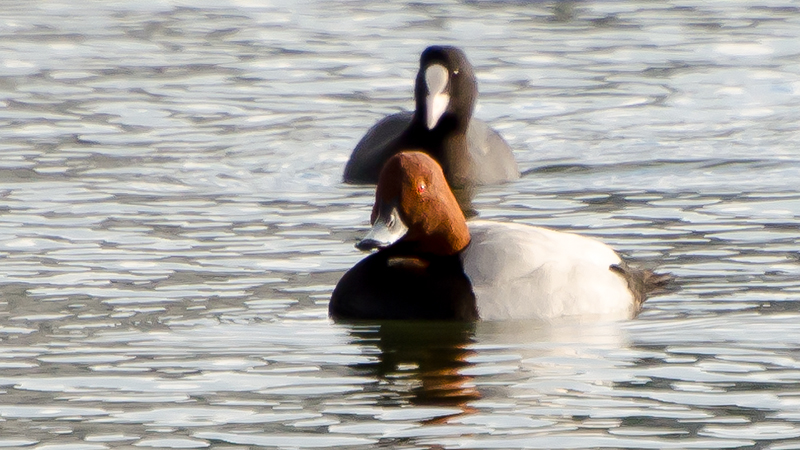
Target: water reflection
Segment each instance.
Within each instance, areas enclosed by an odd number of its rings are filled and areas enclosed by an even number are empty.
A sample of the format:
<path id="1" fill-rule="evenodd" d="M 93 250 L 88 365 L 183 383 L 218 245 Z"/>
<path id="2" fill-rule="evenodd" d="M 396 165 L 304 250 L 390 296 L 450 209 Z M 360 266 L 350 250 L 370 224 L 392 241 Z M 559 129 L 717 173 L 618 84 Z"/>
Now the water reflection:
<path id="1" fill-rule="evenodd" d="M 360 375 L 374 377 L 381 380 L 380 387 L 392 398 L 391 403 L 406 402 L 417 405 L 456 407 L 462 412 L 434 418 L 433 422 L 445 421 L 450 417 L 468 412 L 467 402 L 481 398 L 480 393 L 472 382 L 472 377 L 461 373 L 472 365 L 468 359 L 476 354 L 470 347 L 474 340 L 475 324 L 470 322 L 412 322 L 391 321 L 374 324 L 354 326 L 350 331 L 353 344 L 360 346 L 370 353 L 374 353 L 376 359 L 351 366 Z"/>
<path id="2" fill-rule="evenodd" d="M 388 322 L 352 325 L 348 332 L 353 345 L 372 358 L 360 360 L 349 366 L 360 377 L 377 379 L 379 383 L 369 385 L 381 399 L 378 403 L 386 407 L 414 405 L 446 408 L 420 422 L 425 425 L 492 424 L 502 429 L 504 425 L 486 415 L 488 409 L 497 408 L 498 402 L 518 401 L 524 403 L 534 400 L 536 410 L 543 416 L 550 416 L 562 408 L 558 404 L 564 389 L 573 392 L 597 392 L 600 388 L 606 395 L 617 380 L 613 374 L 630 362 L 607 358 L 610 352 L 623 353 L 629 342 L 622 322 L 587 320 L 581 321 L 567 321 L 544 323 L 531 321 L 462 323 L 446 322 Z M 523 414 L 505 414 L 508 424 L 531 421 Z M 535 423 L 540 426 L 564 421 L 560 419 L 552 422 L 546 420 Z M 556 403 L 549 404 L 551 395 Z"/>

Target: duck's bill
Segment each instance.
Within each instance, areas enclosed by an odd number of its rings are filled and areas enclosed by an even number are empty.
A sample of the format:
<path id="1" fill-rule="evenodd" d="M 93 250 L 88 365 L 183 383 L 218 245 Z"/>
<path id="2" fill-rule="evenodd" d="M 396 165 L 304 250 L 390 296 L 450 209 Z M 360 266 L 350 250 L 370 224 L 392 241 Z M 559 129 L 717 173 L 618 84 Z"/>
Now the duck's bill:
<path id="1" fill-rule="evenodd" d="M 401 219 L 395 206 L 390 208 L 385 208 L 376 219 L 367 235 L 355 246 L 359 249 L 365 251 L 387 247 L 401 239 L 406 233 L 408 229 Z"/>
<path id="2" fill-rule="evenodd" d="M 426 124 L 429 130 L 435 128 L 448 106 L 450 98 L 448 94 L 441 93 L 434 95 L 429 95 L 426 100 L 427 102 L 427 111 Z"/>
<path id="3" fill-rule="evenodd" d="M 425 72 L 425 80 L 428 93 L 426 97 L 426 125 L 430 131 L 436 126 L 449 105 L 450 97 L 446 90 L 449 76 L 448 71 L 443 65 L 435 64 L 427 68 Z"/>

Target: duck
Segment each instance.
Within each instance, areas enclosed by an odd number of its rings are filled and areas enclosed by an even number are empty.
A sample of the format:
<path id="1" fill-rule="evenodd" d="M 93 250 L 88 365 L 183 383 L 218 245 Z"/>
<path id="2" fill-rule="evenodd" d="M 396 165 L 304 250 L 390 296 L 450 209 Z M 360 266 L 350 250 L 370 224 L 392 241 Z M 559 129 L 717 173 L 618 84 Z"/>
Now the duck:
<path id="1" fill-rule="evenodd" d="M 614 250 L 598 240 L 577 234 L 519 223 L 482 220 L 467 221 L 449 186 L 441 166 L 424 151 L 404 151 L 391 157 L 380 174 L 371 216 L 371 231 L 355 246 L 364 251 L 378 250 L 360 261 L 343 275 L 333 290 L 328 313 L 335 320 L 529 320 L 552 321 L 560 318 L 603 316 L 614 320 L 630 319 L 638 314 L 646 298 L 664 288 L 672 276 L 629 267 Z"/>
<path id="2" fill-rule="evenodd" d="M 503 137 L 484 122 L 472 117 L 478 93 L 474 70 L 463 51 L 455 46 L 431 46 L 422 51 L 414 92 L 416 108 L 414 112 L 401 112 L 387 116 L 371 127 L 355 147 L 344 169 L 343 180 L 350 184 L 375 184 L 386 162 L 401 150 L 418 149 L 430 155 L 442 166 L 450 186 L 458 192 L 465 191 L 465 196 L 473 196 L 472 187 L 507 182 L 519 178 L 520 174 L 513 152 Z"/>

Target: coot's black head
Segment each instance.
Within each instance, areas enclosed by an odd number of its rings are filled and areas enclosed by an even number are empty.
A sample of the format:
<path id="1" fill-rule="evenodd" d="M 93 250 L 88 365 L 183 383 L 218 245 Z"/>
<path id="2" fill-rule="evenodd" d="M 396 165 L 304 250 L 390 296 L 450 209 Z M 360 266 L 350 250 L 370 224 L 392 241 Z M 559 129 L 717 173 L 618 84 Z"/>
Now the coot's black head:
<path id="1" fill-rule="evenodd" d="M 472 66 L 467 59 L 463 51 L 455 47 L 449 46 L 430 46 L 422 54 L 420 60 L 420 67 L 416 80 L 415 92 L 416 108 L 416 120 L 421 121 L 423 126 L 429 130 L 435 130 L 445 128 L 458 128 L 466 130 L 472 115 L 477 95 L 477 83 Z"/>

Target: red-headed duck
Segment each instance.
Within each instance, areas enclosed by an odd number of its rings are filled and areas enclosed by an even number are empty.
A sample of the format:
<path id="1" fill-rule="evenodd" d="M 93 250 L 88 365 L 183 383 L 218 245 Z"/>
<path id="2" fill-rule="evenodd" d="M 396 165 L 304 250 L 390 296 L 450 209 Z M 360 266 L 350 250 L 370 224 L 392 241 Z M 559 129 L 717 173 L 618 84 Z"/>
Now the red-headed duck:
<path id="1" fill-rule="evenodd" d="M 418 149 L 429 154 L 442 166 L 446 177 L 452 188 L 459 190 L 473 186 L 499 183 L 519 178 L 519 171 L 511 150 L 503 138 L 482 121 L 472 118 L 477 95 L 477 83 L 473 68 L 463 51 L 455 47 L 443 46 L 430 46 L 422 53 L 415 86 L 416 111 L 393 114 L 380 121 L 370 129 L 356 146 L 344 170 L 344 182 L 360 184 L 376 183 L 384 165 L 392 156 L 404 150 Z"/>
<path id="2" fill-rule="evenodd" d="M 373 228 L 357 246 L 362 249 L 381 249 L 359 262 L 344 275 L 334 290 L 329 307 L 330 316 L 336 319 L 419 319 L 464 320 L 552 319 L 568 316 L 600 315 L 615 318 L 631 318 L 637 314 L 647 294 L 666 283 L 670 276 L 629 268 L 613 249 L 598 241 L 584 236 L 521 224 L 484 221 L 466 221 L 439 165 L 423 152 L 402 152 L 392 157 L 381 172 L 371 219 Z"/>

